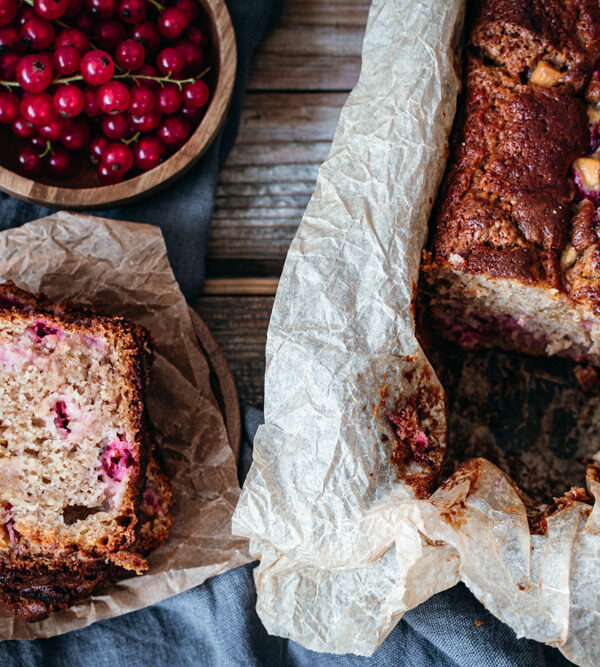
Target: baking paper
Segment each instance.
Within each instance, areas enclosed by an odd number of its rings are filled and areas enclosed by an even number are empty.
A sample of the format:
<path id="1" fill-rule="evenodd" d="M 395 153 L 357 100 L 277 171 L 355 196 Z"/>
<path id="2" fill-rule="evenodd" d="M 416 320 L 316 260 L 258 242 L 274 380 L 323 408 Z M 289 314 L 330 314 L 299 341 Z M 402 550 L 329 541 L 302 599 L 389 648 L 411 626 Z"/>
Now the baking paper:
<path id="1" fill-rule="evenodd" d="M 546 534 L 530 536 L 525 505 L 511 480 L 495 465 L 482 457 L 457 468 L 463 443 L 455 441 L 450 479 L 427 500 L 419 500 L 390 463 L 395 433 L 385 413 L 427 389 L 435 444 L 445 447 L 444 391 L 416 339 L 413 305 L 428 218 L 446 164 L 447 146 L 459 88 L 457 65 L 464 7 L 460 0 L 373 0 L 367 27 L 360 80 L 344 107 L 328 159 L 320 169 L 315 191 L 286 260 L 269 327 L 265 387 L 265 425 L 259 428 L 254 445 L 254 460 L 233 519 L 233 532 L 250 538 L 250 552 L 262 561 L 255 571 L 259 614 L 269 632 L 290 638 L 315 651 L 371 655 L 407 610 L 462 579 L 487 608 L 521 635 L 557 646 L 573 661 L 587 665 L 600 664 L 600 594 L 600 526 L 596 508 L 577 502 L 548 518 Z M 595 495 L 599 485 L 589 478 L 588 490 Z M 473 384 L 461 383 L 463 393 Z M 593 441 L 585 446 L 593 455 Z"/>
<path id="2" fill-rule="evenodd" d="M 155 359 L 147 399 L 149 413 L 174 490 L 173 522 L 169 537 L 149 558 L 150 569 L 142 576 L 134 576 L 103 588 L 97 595 L 41 622 L 26 623 L 17 619 L 4 609 L 0 609 L 0 639 L 50 637 L 147 606 L 202 583 L 207 578 L 248 561 L 247 540 L 231 535 L 230 520 L 239 495 L 235 458 L 229 444 L 223 419 L 210 385 L 209 368 L 198 344 L 185 299 L 179 289 L 169 264 L 162 235 L 157 227 L 60 212 L 17 228 L 0 233 L 0 281 L 11 280 L 25 290 L 45 293 L 51 300 L 71 300 L 94 305 L 100 313 L 125 316 L 149 329 L 155 343 Z"/>

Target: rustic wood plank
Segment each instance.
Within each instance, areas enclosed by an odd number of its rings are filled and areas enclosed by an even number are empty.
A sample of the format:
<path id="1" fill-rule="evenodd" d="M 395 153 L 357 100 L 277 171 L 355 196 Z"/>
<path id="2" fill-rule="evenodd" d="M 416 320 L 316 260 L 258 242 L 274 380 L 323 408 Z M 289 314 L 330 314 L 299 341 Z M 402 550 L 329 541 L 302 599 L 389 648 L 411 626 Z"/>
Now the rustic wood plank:
<path id="1" fill-rule="evenodd" d="M 348 56 L 344 57 L 328 56 L 315 57 L 298 55 L 286 55 L 267 53 L 258 53 L 255 58 L 254 62 L 256 69 L 251 70 L 248 84 L 250 89 L 257 90 L 293 90 L 348 91 L 352 89 L 358 80 L 361 63 L 361 56 Z"/>
<path id="2" fill-rule="evenodd" d="M 229 296 L 233 295 L 268 296 L 275 295 L 279 280 L 278 278 L 260 278 L 245 277 L 241 278 L 229 278 L 207 279 L 204 284 L 203 295 L 206 296 L 224 295 Z"/>
<path id="3" fill-rule="evenodd" d="M 261 297 L 246 297 L 202 296 L 192 304 L 208 326 L 222 350 L 229 364 L 236 383 L 241 402 L 261 407 L 264 401 L 265 350 L 267 329 L 274 298 L 269 296 Z"/>
<path id="4" fill-rule="evenodd" d="M 288 248 L 314 189 L 320 163 L 327 157 L 341 107 L 346 98 L 346 93 L 295 94 L 250 94 L 247 99 L 236 144 L 220 177 L 208 248 L 207 267 L 209 277 L 242 275 L 249 270 L 255 276 L 279 275 Z"/>
<path id="5" fill-rule="evenodd" d="M 327 25 L 335 27 L 346 26 L 353 26 L 364 27 L 371 2 L 371 0 L 289 0 L 282 21 L 289 25 Z"/>
<path id="6" fill-rule="evenodd" d="M 356 83 L 360 69 L 362 43 L 370 2 L 366 0 L 334 0 L 327 2 L 320 0 L 289 0 L 280 24 L 266 40 L 256 55 L 250 73 L 248 89 L 264 90 L 350 90 Z"/>
<path id="7" fill-rule="evenodd" d="M 344 93 L 296 93 L 290 94 L 268 93 L 250 93 L 246 96 L 240 120 L 240 125 L 235 146 L 261 144 L 265 143 L 330 141 L 338 121 L 340 111 L 349 94 Z"/>

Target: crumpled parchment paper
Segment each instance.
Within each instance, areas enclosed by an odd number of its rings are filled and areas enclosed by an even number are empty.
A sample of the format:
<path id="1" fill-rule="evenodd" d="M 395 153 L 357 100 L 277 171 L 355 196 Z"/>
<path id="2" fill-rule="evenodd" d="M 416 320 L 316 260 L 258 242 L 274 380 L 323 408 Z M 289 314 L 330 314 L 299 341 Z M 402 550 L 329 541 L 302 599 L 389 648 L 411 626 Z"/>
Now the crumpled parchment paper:
<path id="1" fill-rule="evenodd" d="M 456 68 L 464 8 L 462 0 L 373 0 L 368 22 L 360 80 L 344 107 L 328 159 L 320 169 L 315 191 L 286 260 L 269 327 L 265 389 L 265 425 L 259 428 L 254 445 L 254 460 L 233 519 L 233 533 L 250 537 L 250 552 L 262 561 L 254 573 L 258 592 L 257 611 L 269 632 L 290 638 L 315 651 L 371 655 L 406 611 L 462 579 L 487 608 L 521 635 L 557 646 L 573 661 L 587 665 L 600 664 L 600 546 L 598 509 L 578 502 L 550 517 L 545 535 L 530 535 L 525 507 L 511 480 L 495 464 L 481 458 L 459 467 L 429 499 L 419 501 L 389 462 L 394 434 L 386 414 L 419 387 L 429 387 L 435 439 L 443 447 L 445 423 L 443 391 L 415 337 L 413 302 L 427 222 L 444 169 L 459 84 Z M 589 493 L 597 495 L 600 485 L 588 478 Z"/>
<path id="2" fill-rule="evenodd" d="M 174 489 L 173 523 L 169 538 L 149 558 L 150 568 L 145 575 L 132 577 L 103 588 L 97 595 L 41 622 L 26 624 L 0 608 L 0 639 L 48 637 L 86 626 L 93 622 L 137 610 L 195 586 L 212 576 L 248 561 L 247 540 L 232 536 L 230 528 L 231 515 L 239 497 L 236 462 L 228 441 L 223 419 L 210 385 L 209 368 L 197 341 L 185 299 L 180 291 L 169 264 L 161 231 L 155 226 L 114 221 L 93 217 L 61 212 L 0 234 L 0 281 L 13 280 L 19 287 L 34 292 L 42 292 L 54 300 L 72 300 L 96 306 L 101 313 L 125 316 L 148 328 L 155 342 L 155 360 L 147 400 L 150 417 L 157 431 L 157 438 Z"/>

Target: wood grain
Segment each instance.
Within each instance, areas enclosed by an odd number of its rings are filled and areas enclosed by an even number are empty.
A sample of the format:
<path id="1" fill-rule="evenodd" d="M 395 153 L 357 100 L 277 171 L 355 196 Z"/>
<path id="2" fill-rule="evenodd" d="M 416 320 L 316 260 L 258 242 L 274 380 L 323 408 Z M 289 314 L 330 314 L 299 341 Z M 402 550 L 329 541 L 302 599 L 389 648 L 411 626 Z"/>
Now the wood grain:
<path id="1" fill-rule="evenodd" d="M 220 178 L 208 247 L 207 266 L 210 276 L 238 275 L 279 275 L 288 248 L 314 189 L 319 166 L 327 157 L 342 106 L 347 97 L 346 93 L 283 94 L 262 93 L 247 95 L 242 115 L 239 135 Z"/>
<path id="2" fill-rule="evenodd" d="M 239 397 L 241 402 L 259 407 L 263 405 L 264 399 L 265 348 L 268 324 L 274 300 L 274 297 L 247 297 L 203 296 L 196 300 L 192 305 L 210 329 L 228 362 L 237 387 Z"/>
<path id="3" fill-rule="evenodd" d="M 225 3 L 220 0 L 199 0 L 211 20 L 212 41 L 215 46 L 214 60 L 218 74 L 214 83 L 213 97 L 206 113 L 198 127 L 184 146 L 162 164 L 152 170 L 110 186 L 95 185 L 97 181 L 93 165 L 88 165 L 67 181 L 58 181 L 43 177 L 33 180 L 15 173 L 6 167 L 10 151 L 3 151 L 0 158 L 0 189 L 7 193 L 33 203 L 57 208 L 76 209 L 90 209 L 133 202 L 165 187 L 188 170 L 208 148 L 222 124 L 230 102 L 236 70 L 236 47 L 234 31 Z"/>
<path id="4" fill-rule="evenodd" d="M 201 296 L 194 304 L 213 333 L 230 365 L 242 402 L 259 406 L 263 405 L 266 335 L 274 298 L 268 295 L 256 296 L 256 290 L 276 283 L 256 279 L 279 276 L 288 248 L 314 189 L 319 166 L 327 158 L 341 108 L 359 77 L 361 46 L 370 0 L 288 0 L 282 21 L 258 52 L 252 67 L 237 140 L 220 177 L 207 257 L 208 289 L 214 294 Z"/>
<path id="5" fill-rule="evenodd" d="M 255 57 L 249 80 L 249 88 L 256 90 L 349 90 L 356 84 L 360 67 L 362 42 L 370 1 L 366 0 L 291 0 L 287 5 L 279 26 L 266 40 Z"/>
<path id="6" fill-rule="evenodd" d="M 211 383 L 215 396 L 223 414 L 226 429 L 230 446 L 237 461 L 239 461 L 242 431 L 239 403 L 235 383 L 226 360 L 217 342 L 207 326 L 199 315 L 190 308 L 189 310 L 195 332 L 204 355 L 209 365 L 211 376 Z"/>
<path id="7" fill-rule="evenodd" d="M 270 277 L 268 278 L 245 277 L 241 278 L 230 278 L 206 279 L 203 290 L 203 295 L 275 295 L 278 285 L 279 279 Z"/>

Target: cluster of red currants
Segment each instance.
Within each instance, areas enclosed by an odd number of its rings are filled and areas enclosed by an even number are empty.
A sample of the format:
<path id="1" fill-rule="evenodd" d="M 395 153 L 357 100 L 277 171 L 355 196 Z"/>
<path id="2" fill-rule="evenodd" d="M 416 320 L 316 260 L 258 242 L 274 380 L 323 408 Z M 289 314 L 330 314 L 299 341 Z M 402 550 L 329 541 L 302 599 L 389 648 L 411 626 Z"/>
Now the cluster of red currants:
<path id="1" fill-rule="evenodd" d="M 21 173 L 31 176 L 46 170 L 54 178 L 66 178 L 78 169 L 78 159 L 87 152 L 102 184 L 113 184 L 138 172 L 154 168 L 184 144 L 203 116 L 211 92 L 201 77 L 208 71 L 204 62 L 208 39 L 206 31 L 199 25 L 200 8 L 196 0 L 174 0 L 173 6 L 165 7 L 156 0 L 0 0 L 0 123 L 7 124 L 19 139 L 15 157 L 16 167 Z"/>

